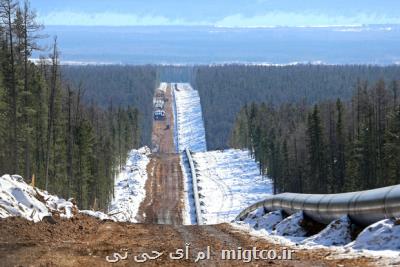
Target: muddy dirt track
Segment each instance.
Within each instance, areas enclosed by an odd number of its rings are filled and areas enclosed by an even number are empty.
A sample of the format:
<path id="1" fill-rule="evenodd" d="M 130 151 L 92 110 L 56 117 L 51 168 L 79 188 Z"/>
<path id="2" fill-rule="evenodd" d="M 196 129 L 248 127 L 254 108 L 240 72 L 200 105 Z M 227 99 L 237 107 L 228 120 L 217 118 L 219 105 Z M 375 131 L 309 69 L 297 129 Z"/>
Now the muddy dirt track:
<path id="1" fill-rule="evenodd" d="M 300 251 L 294 251 L 293 260 L 256 260 L 246 264 L 241 260 L 221 260 L 221 249 L 237 249 L 240 245 L 241 249 L 250 249 L 254 247 L 261 249 L 276 249 L 279 254 L 283 247 L 269 243 L 264 240 L 250 237 L 226 224 L 214 226 L 193 226 L 119 223 L 102 221 L 80 214 L 71 220 L 62 220 L 56 217 L 54 223 L 42 222 L 35 224 L 20 218 L 10 218 L 0 221 L 0 266 L 78 266 L 82 267 L 95 266 L 139 266 L 134 260 L 134 256 L 155 251 L 163 253 L 160 258 L 140 264 L 142 266 L 273 266 L 371 266 L 372 260 L 367 258 L 334 260 L 330 258 L 332 252 L 324 250 Z M 189 259 L 175 260 L 170 259 L 169 254 L 180 248 L 185 248 L 185 243 L 190 243 Z M 105 257 L 110 256 L 115 252 L 127 253 L 127 259 L 113 264 L 107 262 Z M 210 245 L 210 259 L 194 263 L 197 253 L 205 250 Z"/>
<path id="2" fill-rule="evenodd" d="M 139 209 L 138 217 L 138 221 L 146 223 L 167 224 L 182 224 L 183 191 L 183 181 L 179 155 L 175 154 L 157 154 L 152 156 L 151 160 L 147 167 L 148 177 L 146 185 L 146 197 Z"/>
<path id="3" fill-rule="evenodd" d="M 137 218 L 139 222 L 161 224 L 182 224 L 183 190 L 183 179 L 179 154 L 175 153 L 175 149 L 173 137 L 174 121 L 172 105 L 173 103 L 171 86 L 169 85 L 165 93 L 165 103 L 166 119 L 161 121 L 153 120 L 152 142 L 153 152 L 150 162 L 147 167 L 148 177 L 146 184 L 146 197 L 140 206 Z"/>
<path id="4" fill-rule="evenodd" d="M 154 153 L 175 153 L 175 149 L 173 137 L 174 121 L 172 104 L 173 104 L 172 94 L 172 90 L 171 86 L 168 86 L 165 95 L 165 110 L 166 116 L 165 120 L 153 120 L 152 137 L 152 149 Z M 162 93 L 159 90 L 155 93 Z"/>

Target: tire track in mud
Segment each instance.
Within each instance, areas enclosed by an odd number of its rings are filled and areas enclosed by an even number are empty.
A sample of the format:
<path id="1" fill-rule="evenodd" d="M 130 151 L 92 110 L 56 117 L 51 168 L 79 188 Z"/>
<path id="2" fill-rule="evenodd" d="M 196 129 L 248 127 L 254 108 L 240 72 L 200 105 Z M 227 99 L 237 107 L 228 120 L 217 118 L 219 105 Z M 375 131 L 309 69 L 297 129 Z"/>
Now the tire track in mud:
<path id="1" fill-rule="evenodd" d="M 154 172 L 148 172 L 149 177 L 146 183 L 146 195 L 145 199 L 140 206 L 137 219 L 141 222 L 145 223 L 162 224 L 174 224 L 172 225 L 182 224 L 182 213 L 183 203 L 182 199 L 183 189 L 183 177 L 180 165 L 180 160 L 179 155 L 173 154 L 161 154 L 157 155 L 153 155 L 148 166 L 148 170 L 154 168 Z"/>

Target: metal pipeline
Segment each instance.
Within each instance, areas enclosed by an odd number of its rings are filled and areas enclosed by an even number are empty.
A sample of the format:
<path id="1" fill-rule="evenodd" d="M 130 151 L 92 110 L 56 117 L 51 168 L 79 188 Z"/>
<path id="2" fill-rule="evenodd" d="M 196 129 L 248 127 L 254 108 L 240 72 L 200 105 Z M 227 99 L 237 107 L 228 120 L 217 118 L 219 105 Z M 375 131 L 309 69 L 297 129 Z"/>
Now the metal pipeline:
<path id="1" fill-rule="evenodd" d="M 256 203 L 243 210 L 236 218 L 236 220 L 243 220 L 251 212 L 263 206 L 266 211 L 282 210 L 288 214 L 292 214 L 303 210 L 305 215 L 318 222 L 327 224 L 343 216 L 348 215 L 353 222 L 360 225 L 366 226 L 386 218 L 400 217 L 400 185 L 386 187 L 370 190 L 346 193 L 334 194 L 307 194 L 285 193 L 273 195 L 262 201 Z"/>
<path id="2" fill-rule="evenodd" d="M 195 206 L 197 225 L 201 225 L 203 224 L 203 220 L 201 212 L 199 197 L 197 181 L 197 177 L 193 161 L 190 150 L 187 147 L 185 150 L 189 163 L 189 167 L 190 165 L 192 179 L 193 191 Z"/>

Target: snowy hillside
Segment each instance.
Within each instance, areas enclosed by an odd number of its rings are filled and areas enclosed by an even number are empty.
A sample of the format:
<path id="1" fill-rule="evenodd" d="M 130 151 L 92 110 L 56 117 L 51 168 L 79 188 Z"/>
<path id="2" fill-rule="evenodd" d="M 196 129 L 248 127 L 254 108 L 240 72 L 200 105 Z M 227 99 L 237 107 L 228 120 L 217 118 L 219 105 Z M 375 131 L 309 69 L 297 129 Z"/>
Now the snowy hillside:
<path id="1" fill-rule="evenodd" d="M 146 167 L 149 161 L 147 156 L 150 153 L 149 148 L 145 147 L 138 150 L 133 150 L 130 152 L 127 164 L 119 175 L 115 183 L 114 196 L 108 215 L 98 211 L 86 210 L 79 210 L 72 199 L 68 201 L 48 193 L 25 183 L 22 177 L 17 175 L 5 175 L 0 178 L 0 218 L 5 218 L 15 216 L 22 217 L 31 221 L 38 222 L 47 216 L 59 215 L 62 218 L 70 218 L 79 212 L 91 216 L 104 220 L 105 219 L 117 221 L 123 221 L 136 222 L 135 218 L 140 204 L 145 196 L 145 191 L 144 186 L 147 179 Z"/>
<path id="2" fill-rule="evenodd" d="M 5 218 L 15 216 L 22 217 L 28 220 L 36 222 L 41 221 L 44 217 L 53 215 L 54 214 L 58 214 L 63 218 L 68 218 L 72 217 L 74 213 L 78 212 L 76 205 L 74 205 L 72 201 L 66 201 L 66 200 L 53 195 L 48 194 L 47 192 L 31 186 L 24 182 L 23 177 L 16 175 L 11 176 L 9 175 L 0 176 L 0 218 Z"/>
<path id="3" fill-rule="evenodd" d="M 187 148 L 194 152 L 207 151 L 204 125 L 202 115 L 202 111 L 198 91 L 194 90 L 189 84 L 183 83 L 178 83 L 176 90 L 174 87 L 174 95 L 176 106 L 175 115 L 176 125 L 175 140 L 177 144 L 177 150 L 182 151 Z"/>
<path id="4" fill-rule="evenodd" d="M 200 197 L 200 202 L 206 224 L 213 224 L 232 221 L 243 209 L 252 204 L 265 198 L 272 193 L 272 183 L 268 178 L 260 176 L 258 165 L 249 155 L 247 151 L 231 149 L 223 151 L 213 151 L 193 154 L 193 158 L 195 165 L 198 182 L 198 186 Z"/>
<path id="5" fill-rule="evenodd" d="M 149 161 L 148 155 L 150 154 L 150 150 L 148 147 L 144 147 L 138 150 L 132 150 L 129 154 L 126 165 L 119 174 L 115 182 L 114 193 L 114 197 L 111 203 L 109 211 L 109 215 L 116 219 L 118 221 L 137 222 L 135 218 L 138 212 L 140 203 L 144 200 L 146 192 L 145 189 L 145 185 L 147 178 L 147 172 L 146 168 Z"/>

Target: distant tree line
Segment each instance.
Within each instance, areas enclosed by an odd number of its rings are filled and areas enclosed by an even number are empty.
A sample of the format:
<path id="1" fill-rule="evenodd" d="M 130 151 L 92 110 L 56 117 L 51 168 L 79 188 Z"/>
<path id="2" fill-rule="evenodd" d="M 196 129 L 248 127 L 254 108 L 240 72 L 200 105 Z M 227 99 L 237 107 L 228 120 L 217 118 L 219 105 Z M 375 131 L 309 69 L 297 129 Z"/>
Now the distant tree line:
<path id="1" fill-rule="evenodd" d="M 320 101 L 314 105 L 303 102 L 277 105 L 252 103 L 243 107 L 236 118 L 230 140 L 230 146 L 249 149 L 260 165 L 262 172 L 270 177 L 275 182 L 275 192 L 333 193 L 368 189 L 396 184 L 400 184 L 400 115 L 399 84 L 396 80 L 388 83 L 380 80 L 373 84 L 369 84 L 365 81 L 357 83 L 350 99 L 346 100 L 341 99 Z"/>
<path id="2" fill-rule="evenodd" d="M 190 65 L 159 65 L 161 66 L 157 66 L 157 74 L 159 81 L 163 82 L 176 83 L 193 83 L 195 79 L 196 72 L 196 68 L 194 66 Z"/>
<path id="3" fill-rule="evenodd" d="M 276 106 L 285 103 L 298 103 L 303 102 L 309 106 L 323 100 L 334 100 L 339 97 L 345 99 L 350 99 L 358 78 L 373 84 L 382 78 L 387 82 L 397 79 L 400 75 L 400 66 L 385 66 L 387 67 L 359 65 L 337 66 L 315 65 L 275 66 L 261 66 L 228 65 L 224 66 L 202 66 L 194 67 L 193 82 L 194 88 L 199 90 L 205 122 L 208 149 L 228 148 L 229 136 L 237 114 L 244 105 L 253 102 Z"/>
<path id="4" fill-rule="evenodd" d="M 140 141 L 138 121 L 140 112 L 131 106 L 122 107 L 110 104 L 105 110 L 93 102 L 84 102 L 86 88 L 82 86 L 72 86 L 60 78 L 59 53 L 56 37 L 48 58 L 43 58 L 36 65 L 29 61 L 32 51 L 39 49 L 36 42 L 40 37 L 41 25 L 36 22 L 36 14 L 31 9 L 28 1 L 23 3 L 13 0 L 0 0 L 0 173 L 20 174 L 28 179 L 35 175 L 37 186 L 58 195 L 75 198 L 82 209 L 91 206 L 106 207 L 113 189 L 113 177 L 119 166 L 124 162 L 128 150 L 138 146 Z"/>

